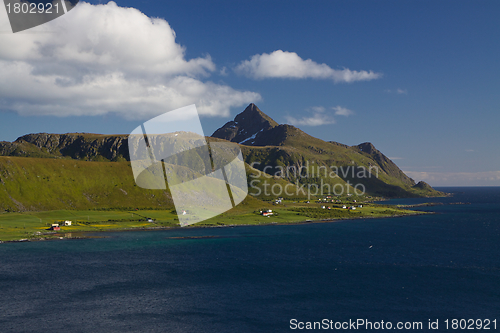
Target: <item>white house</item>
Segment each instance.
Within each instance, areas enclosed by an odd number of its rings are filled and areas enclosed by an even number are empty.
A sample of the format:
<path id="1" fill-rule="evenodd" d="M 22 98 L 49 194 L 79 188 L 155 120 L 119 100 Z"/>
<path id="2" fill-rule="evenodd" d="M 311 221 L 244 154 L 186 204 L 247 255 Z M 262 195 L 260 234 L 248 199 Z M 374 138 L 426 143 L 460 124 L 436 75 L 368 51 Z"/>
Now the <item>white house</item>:
<path id="1" fill-rule="evenodd" d="M 266 210 L 268 211 L 263 211 L 262 214 L 264 216 L 268 216 L 273 215 L 273 214 L 272 210 Z"/>

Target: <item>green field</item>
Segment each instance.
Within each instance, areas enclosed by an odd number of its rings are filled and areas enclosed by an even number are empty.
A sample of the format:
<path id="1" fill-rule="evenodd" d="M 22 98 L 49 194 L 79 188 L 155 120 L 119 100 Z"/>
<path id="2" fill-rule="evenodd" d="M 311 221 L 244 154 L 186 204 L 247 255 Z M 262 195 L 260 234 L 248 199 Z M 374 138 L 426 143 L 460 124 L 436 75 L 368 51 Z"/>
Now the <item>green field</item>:
<path id="1" fill-rule="evenodd" d="M 0 215 L 0 240 L 4 241 L 24 239 L 60 237 L 62 233 L 86 232 L 90 232 L 110 230 L 116 230 L 137 229 L 153 227 L 173 227 L 179 224 L 173 219 L 177 216 L 169 211 L 161 211 L 157 210 L 151 211 L 144 210 L 138 211 L 82 211 L 59 210 L 55 211 L 20 213 L 6 213 Z M 61 227 L 61 231 L 54 231 L 48 230 L 53 223 L 58 223 Z M 71 226 L 64 226 L 65 219 L 73 222 Z M 156 221 L 152 223 L 147 221 L 147 217 Z"/>
<path id="2" fill-rule="evenodd" d="M 175 210 L 131 210 L 127 211 L 115 210 L 56 210 L 54 211 L 18 213 L 8 213 L 0 214 L 0 241 L 29 240 L 46 239 L 64 237 L 84 237 L 83 232 L 134 230 L 158 228 L 173 228 L 180 227 Z M 310 221 L 328 221 L 346 219 L 398 216 L 413 214 L 422 214 L 419 212 L 383 205 L 369 204 L 363 204 L 363 208 L 352 210 L 344 209 L 332 206 L 331 210 L 320 208 L 324 204 L 286 201 L 282 204 L 274 205 L 250 199 L 229 211 L 215 217 L 187 227 L 199 227 L 245 225 L 275 224 L 296 223 Z M 265 218 L 259 213 L 264 209 L 272 209 L 274 215 Z M 54 231 L 48 230 L 53 223 L 58 223 L 62 226 L 60 231 Z M 65 219 L 73 222 L 71 226 L 64 226 Z M 154 222 L 147 222 L 150 218 Z"/>

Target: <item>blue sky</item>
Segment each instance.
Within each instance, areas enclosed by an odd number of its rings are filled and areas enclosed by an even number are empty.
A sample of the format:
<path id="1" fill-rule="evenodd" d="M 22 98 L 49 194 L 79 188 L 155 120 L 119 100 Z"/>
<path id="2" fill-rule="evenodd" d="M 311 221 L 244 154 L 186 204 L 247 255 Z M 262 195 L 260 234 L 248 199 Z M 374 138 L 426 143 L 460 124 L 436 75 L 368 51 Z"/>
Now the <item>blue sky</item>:
<path id="1" fill-rule="evenodd" d="M 195 102 L 201 114 L 205 133 L 209 135 L 253 102 L 279 123 L 292 123 L 313 136 L 352 145 L 370 141 L 416 180 L 425 180 L 434 186 L 473 185 L 500 185 L 499 113 L 500 101 L 500 2 L 494 1 L 185 1 L 116 1 L 116 6 L 103 1 L 82 2 L 68 14 L 49 23 L 17 34 L 11 34 L 4 8 L 0 9 L 0 140 L 12 141 L 24 134 L 35 132 L 67 133 L 71 132 L 118 133 L 128 134 L 140 123 L 163 112 Z"/>

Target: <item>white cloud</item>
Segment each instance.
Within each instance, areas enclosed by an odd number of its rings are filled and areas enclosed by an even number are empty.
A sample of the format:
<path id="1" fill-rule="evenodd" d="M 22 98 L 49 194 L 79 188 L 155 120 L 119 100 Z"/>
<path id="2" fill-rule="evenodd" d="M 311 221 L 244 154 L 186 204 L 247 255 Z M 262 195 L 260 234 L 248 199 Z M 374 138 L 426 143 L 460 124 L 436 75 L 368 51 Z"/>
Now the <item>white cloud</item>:
<path id="1" fill-rule="evenodd" d="M 227 67 L 223 66 L 220 71 L 219 74 L 222 76 L 227 76 L 229 74 L 227 70 Z"/>
<path id="2" fill-rule="evenodd" d="M 331 124 L 337 123 L 336 122 L 331 112 L 327 112 L 326 108 L 322 106 L 315 106 L 305 110 L 313 115 L 298 118 L 291 116 L 285 116 L 286 119 L 289 124 L 297 126 L 301 125 L 308 126 L 317 126 Z M 354 114 L 354 112 L 346 108 L 339 106 L 330 108 L 334 111 L 334 115 L 338 115 L 347 116 Z"/>
<path id="3" fill-rule="evenodd" d="M 325 112 L 325 107 L 321 106 L 313 106 L 315 107 L 310 107 L 307 111 L 311 112 L 320 113 Z"/>
<path id="4" fill-rule="evenodd" d="M 472 172 L 426 172 L 404 171 L 408 176 L 418 181 L 422 180 L 436 186 L 475 186 L 493 185 L 497 186 L 500 185 L 500 171 Z"/>
<path id="5" fill-rule="evenodd" d="M 71 12 L 48 23 L 21 33 L 11 34 L 0 34 L 0 107 L 5 110 L 12 110 L 24 115 L 99 115 L 115 113 L 129 119 L 147 118 L 180 107 L 195 103 L 201 114 L 216 115 L 228 115 L 230 107 L 237 107 L 262 99 L 258 93 L 236 90 L 228 86 L 213 83 L 204 79 L 217 69 L 209 55 L 187 60 L 185 56 L 185 49 L 175 41 L 176 35 L 166 20 L 148 17 L 136 9 L 119 7 L 113 2 L 103 5 L 96 5 L 80 2 Z M 9 31 L 8 19 L 4 10 L 0 10 L 0 31 Z"/>
<path id="6" fill-rule="evenodd" d="M 335 112 L 335 115 L 348 116 L 353 115 L 354 113 L 353 111 L 346 108 L 339 106 L 337 106 L 332 108 Z"/>
<path id="7" fill-rule="evenodd" d="M 290 52 L 278 50 L 269 54 L 265 53 L 252 56 L 250 60 L 246 60 L 240 63 L 235 69 L 237 72 L 256 79 L 275 78 L 282 78 L 303 79 L 307 78 L 324 79 L 331 79 L 335 82 L 344 82 L 348 83 L 358 81 L 366 81 L 380 78 L 383 74 L 370 71 L 354 71 L 347 69 L 333 69 L 325 64 L 318 64 L 310 59 L 304 60 L 294 52 Z"/>
<path id="8" fill-rule="evenodd" d="M 388 89 L 386 89 L 385 92 L 390 93 L 402 94 L 407 95 L 409 90 L 405 89 L 398 88 L 394 90 Z"/>
<path id="9" fill-rule="evenodd" d="M 286 116 L 286 120 L 287 120 L 289 124 L 296 126 L 302 125 L 309 126 L 317 126 L 329 124 L 333 124 L 335 123 L 335 119 L 329 115 L 320 113 L 316 113 L 309 117 L 303 117 L 299 119 L 296 118 L 291 116 Z"/>

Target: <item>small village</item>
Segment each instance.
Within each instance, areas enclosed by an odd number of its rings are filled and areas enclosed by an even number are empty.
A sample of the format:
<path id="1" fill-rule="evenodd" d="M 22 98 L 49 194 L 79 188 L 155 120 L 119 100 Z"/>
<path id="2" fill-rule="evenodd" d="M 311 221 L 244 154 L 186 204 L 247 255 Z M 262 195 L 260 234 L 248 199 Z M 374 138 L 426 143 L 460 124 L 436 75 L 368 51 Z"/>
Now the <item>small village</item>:
<path id="1" fill-rule="evenodd" d="M 311 200 L 295 201 L 288 199 L 287 200 L 282 197 L 279 197 L 271 201 L 274 206 L 282 205 L 284 207 L 288 206 L 284 204 L 293 205 L 299 207 L 306 207 L 322 209 L 329 210 L 335 209 L 356 210 L 362 209 L 365 202 L 358 202 L 359 198 L 357 199 L 352 199 L 350 194 L 345 198 L 339 198 L 335 196 L 330 195 L 326 195 L 321 198 L 314 200 L 311 204 Z M 277 212 L 270 209 L 260 209 L 258 212 L 260 215 L 266 217 L 275 216 Z M 365 198 L 371 201 L 374 198 L 370 197 Z"/>

